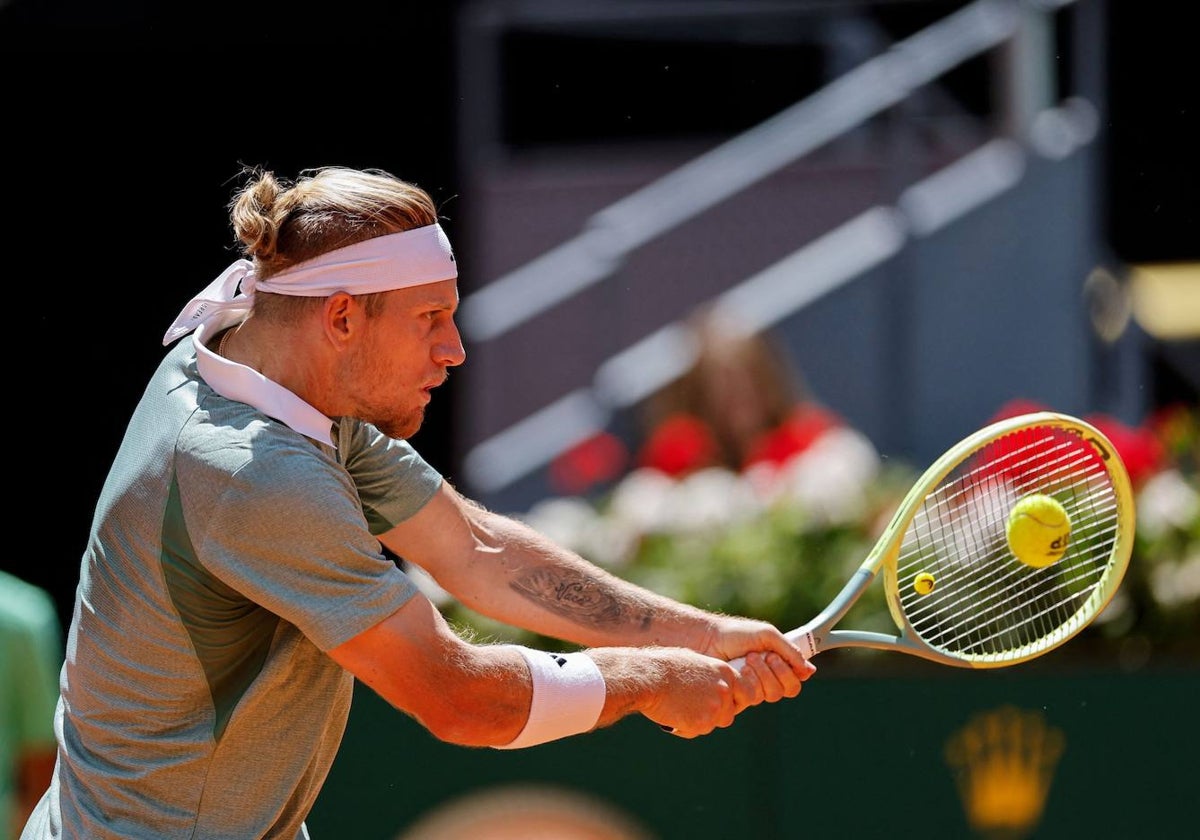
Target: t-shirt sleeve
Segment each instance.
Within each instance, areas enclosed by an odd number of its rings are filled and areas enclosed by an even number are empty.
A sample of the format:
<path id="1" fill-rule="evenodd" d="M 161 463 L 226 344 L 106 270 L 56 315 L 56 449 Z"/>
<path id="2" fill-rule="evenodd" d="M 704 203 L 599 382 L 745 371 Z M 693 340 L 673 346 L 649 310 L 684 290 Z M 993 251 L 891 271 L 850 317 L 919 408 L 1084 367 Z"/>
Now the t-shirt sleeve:
<path id="1" fill-rule="evenodd" d="M 389 438 L 372 425 L 358 420 L 344 419 L 339 425 L 339 454 L 356 488 L 363 512 L 371 532 L 378 535 L 415 514 L 431 499 L 441 486 L 443 477 L 406 441 Z"/>
<path id="2" fill-rule="evenodd" d="M 233 467 L 199 458 L 189 462 L 180 482 L 212 489 L 195 495 L 201 500 L 185 508 L 189 533 L 194 534 L 196 557 L 215 578 L 294 625 L 324 651 L 343 643 L 392 614 L 418 592 L 414 582 L 383 553 L 377 539 L 369 531 L 356 489 L 349 475 L 332 459 L 305 440 L 256 444 L 254 454 Z"/>

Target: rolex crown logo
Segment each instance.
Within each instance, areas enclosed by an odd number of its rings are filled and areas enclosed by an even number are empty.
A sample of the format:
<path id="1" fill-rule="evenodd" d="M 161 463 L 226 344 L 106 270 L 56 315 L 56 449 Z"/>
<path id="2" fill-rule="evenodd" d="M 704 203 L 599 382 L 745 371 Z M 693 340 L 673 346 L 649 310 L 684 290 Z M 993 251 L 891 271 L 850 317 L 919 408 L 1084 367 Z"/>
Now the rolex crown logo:
<path id="1" fill-rule="evenodd" d="M 976 715 L 948 739 L 945 750 L 946 761 L 953 771 L 969 824 L 978 834 L 988 837 L 1019 838 L 1029 835 L 1040 821 L 1053 776 L 1066 743 L 1061 731 L 1048 726 L 1039 712 L 1022 711 L 1011 706 Z"/>

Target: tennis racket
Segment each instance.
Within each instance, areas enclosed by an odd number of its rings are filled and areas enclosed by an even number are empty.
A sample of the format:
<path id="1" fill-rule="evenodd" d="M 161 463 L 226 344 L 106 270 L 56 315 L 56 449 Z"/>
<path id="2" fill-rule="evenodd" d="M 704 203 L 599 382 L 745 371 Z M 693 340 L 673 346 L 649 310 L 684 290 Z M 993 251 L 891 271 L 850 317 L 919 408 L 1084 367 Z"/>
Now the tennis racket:
<path id="1" fill-rule="evenodd" d="M 1134 538 L 1134 505 L 1129 477 L 1113 445 L 1100 431 L 1084 421 L 1050 411 L 1004 419 L 974 433 L 943 454 L 911 488 L 868 557 L 827 607 L 810 622 L 785 634 L 809 658 L 834 647 L 862 647 L 902 652 L 949 665 L 972 668 L 997 668 L 1024 662 L 1049 652 L 1082 631 L 1112 599 L 1127 568 Z M 1065 553 L 1051 565 L 1037 569 L 1018 560 L 1009 548 L 1005 530 L 1010 510 L 1019 499 L 1038 492 L 1059 501 L 1072 523 Z M 888 609 L 898 629 L 898 634 L 833 629 L 882 570 Z M 732 661 L 739 670 L 744 658 Z"/>

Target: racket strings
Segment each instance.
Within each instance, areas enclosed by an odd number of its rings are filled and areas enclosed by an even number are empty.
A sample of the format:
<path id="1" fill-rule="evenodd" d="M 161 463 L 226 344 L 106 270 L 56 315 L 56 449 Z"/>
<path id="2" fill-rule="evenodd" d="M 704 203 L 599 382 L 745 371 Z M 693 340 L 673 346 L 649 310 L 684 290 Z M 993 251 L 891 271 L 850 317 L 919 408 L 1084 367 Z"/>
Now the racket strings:
<path id="1" fill-rule="evenodd" d="M 1024 588 L 1016 590 L 1008 594 L 1020 595 L 1037 587 L 1039 578 L 1028 576 L 1027 568 L 1010 563 L 993 563 L 981 570 L 951 568 L 946 582 L 953 583 L 972 576 L 978 583 L 999 584 L 1022 584 Z M 990 526 L 996 531 L 1003 526 L 994 512 L 979 528 L 953 531 L 955 536 L 963 536 L 968 545 L 954 548 L 960 556 L 980 557 L 1001 549 L 1007 550 L 1006 545 L 1001 546 L 996 543 L 1003 541 L 1003 534 L 990 533 L 986 540 L 979 539 L 978 535 Z M 1091 533 L 1102 534 L 1106 526 L 1110 535 L 1115 539 L 1115 519 L 1108 515 L 1115 512 L 1115 505 L 1110 496 L 1106 496 L 1110 503 L 1103 509 L 1094 509 L 1081 521 L 1076 521 L 1074 531 L 1076 535 Z M 912 610 L 910 618 L 918 619 L 932 609 L 932 603 L 944 609 L 950 602 L 942 598 L 935 599 L 926 607 L 918 606 Z M 922 546 L 919 542 L 915 553 L 918 557 L 923 556 Z M 964 610 L 969 606 L 964 602 L 962 606 Z M 949 541 L 943 536 L 942 543 Z"/>
<path id="2" fill-rule="evenodd" d="M 955 575 L 956 590 L 961 594 L 957 599 L 943 598 L 940 614 L 931 615 L 944 626 L 937 639 L 942 646 L 983 652 L 999 642 L 1006 647 L 1018 646 L 1028 641 L 1028 633 L 1014 639 L 1013 630 L 1021 625 L 1036 637 L 1049 636 L 1075 611 L 1060 613 L 1063 607 L 1071 605 L 1083 589 L 1099 580 L 1098 571 L 1084 566 L 1063 567 L 1056 579 L 1041 575 L 1022 574 L 1023 567 L 1017 567 L 1011 562 L 987 565 L 976 562 L 967 575 Z M 925 619 L 919 614 L 914 619 L 919 625 Z M 1065 596 L 1054 600 L 1057 592 L 1066 592 Z"/>
<path id="3" fill-rule="evenodd" d="M 956 655 L 1001 658 L 1054 642 L 1092 616 L 1117 540 L 1118 514 L 1114 487 L 1101 457 L 1092 446 L 1070 432 L 1052 426 L 1021 430 L 986 445 L 947 476 L 926 498 L 907 528 L 897 564 L 900 606 L 909 624 L 924 641 Z M 1032 492 L 1046 493 L 1062 503 L 1072 521 L 1070 543 L 1065 556 L 1049 568 L 1032 569 L 1014 558 L 1008 548 L 1004 529 L 1013 502 Z M 924 596 L 912 590 L 911 581 L 921 571 L 934 575 L 935 591 Z"/>
<path id="4" fill-rule="evenodd" d="M 1033 637 L 1049 636 L 1072 614 L 1060 612 L 1066 606 L 1074 606 L 1073 602 L 1086 587 L 1100 579 L 1095 570 L 1078 566 L 1062 570 L 1056 579 L 1041 575 L 1020 575 L 1020 571 L 1000 571 L 1005 566 L 988 567 L 977 562 L 970 572 L 976 577 L 959 583 L 958 589 L 962 594 L 956 599 L 947 599 L 939 615 L 930 616 L 941 623 L 941 632 L 935 635 L 942 646 L 980 652 L 1021 646 Z M 1007 563 L 1009 570 L 1015 564 Z"/>

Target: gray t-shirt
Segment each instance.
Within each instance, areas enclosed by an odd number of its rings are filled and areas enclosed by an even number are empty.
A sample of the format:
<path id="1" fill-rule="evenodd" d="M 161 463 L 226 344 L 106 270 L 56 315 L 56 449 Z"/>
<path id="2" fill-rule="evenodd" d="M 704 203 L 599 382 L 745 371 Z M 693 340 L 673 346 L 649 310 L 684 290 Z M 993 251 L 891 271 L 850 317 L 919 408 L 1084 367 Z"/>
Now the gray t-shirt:
<path id="1" fill-rule="evenodd" d="M 191 336 L 168 352 L 139 403 L 102 491 L 82 564 L 56 719 L 59 759 L 54 780 L 21 840 L 49 838 L 229 838 L 301 838 L 307 836 L 303 823 L 328 773 L 344 732 L 354 679 L 324 653 L 391 615 L 417 592 L 413 582 L 384 554 L 375 536 L 419 510 L 438 490 L 442 477 L 406 443 L 389 439 L 368 423 L 347 419 L 336 421 L 323 444 L 244 402 L 222 397 L 200 374 Z"/>

